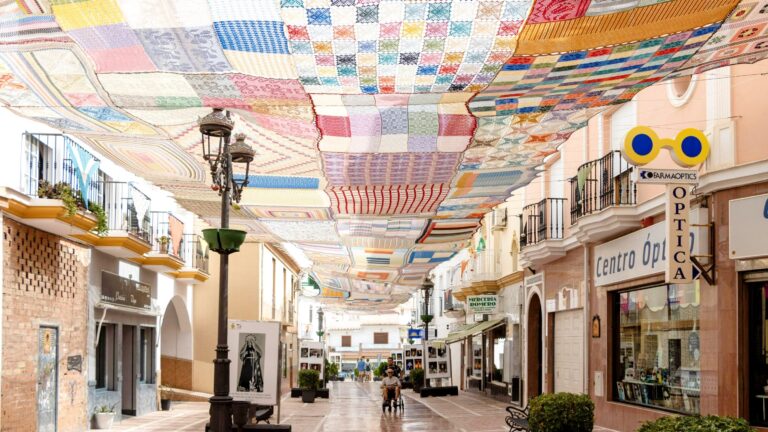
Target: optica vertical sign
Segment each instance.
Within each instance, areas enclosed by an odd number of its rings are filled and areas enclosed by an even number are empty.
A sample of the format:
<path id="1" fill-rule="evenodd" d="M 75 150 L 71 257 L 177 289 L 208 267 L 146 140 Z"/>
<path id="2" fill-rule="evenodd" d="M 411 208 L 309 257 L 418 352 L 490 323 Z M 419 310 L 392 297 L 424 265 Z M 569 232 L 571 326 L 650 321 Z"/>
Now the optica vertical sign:
<path id="1" fill-rule="evenodd" d="M 689 185 L 667 185 L 666 221 L 667 247 L 666 254 L 668 258 L 666 262 L 665 279 L 667 283 L 689 283 L 693 281 L 693 266 L 690 254 L 690 229 L 689 222 L 691 194 Z"/>

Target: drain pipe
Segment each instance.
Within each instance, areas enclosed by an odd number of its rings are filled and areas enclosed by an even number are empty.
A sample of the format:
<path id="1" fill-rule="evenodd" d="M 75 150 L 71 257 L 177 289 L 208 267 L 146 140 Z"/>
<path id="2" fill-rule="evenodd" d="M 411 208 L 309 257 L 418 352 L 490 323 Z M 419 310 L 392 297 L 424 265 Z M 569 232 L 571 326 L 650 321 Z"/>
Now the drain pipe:
<path id="1" fill-rule="evenodd" d="M 590 395 L 590 381 L 591 383 L 590 369 L 591 335 L 591 307 L 590 254 L 590 242 L 583 245 L 584 251 L 583 271 L 584 285 L 584 321 L 585 319 L 584 334 L 585 339 L 584 348 L 584 386 L 585 394 Z"/>

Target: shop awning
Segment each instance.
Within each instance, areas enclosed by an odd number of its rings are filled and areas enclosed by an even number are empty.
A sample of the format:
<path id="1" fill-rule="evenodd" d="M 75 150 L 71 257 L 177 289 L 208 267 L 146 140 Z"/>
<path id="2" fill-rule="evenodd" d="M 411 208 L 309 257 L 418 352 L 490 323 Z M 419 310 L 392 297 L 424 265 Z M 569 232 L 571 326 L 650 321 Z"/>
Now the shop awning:
<path id="1" fill-rule="evenodd" d="M 502 318 L 501 319 L 491 320 L 473 324 L 469 325 L 466 327 L 457 331 L 450 333 L 446 339 L 446 343 L 452 343 L 457 342 L 465 338 L 473 335 L 478 334 L 488 329 L 495 327 L 503 322 L 506 319 Z"/>

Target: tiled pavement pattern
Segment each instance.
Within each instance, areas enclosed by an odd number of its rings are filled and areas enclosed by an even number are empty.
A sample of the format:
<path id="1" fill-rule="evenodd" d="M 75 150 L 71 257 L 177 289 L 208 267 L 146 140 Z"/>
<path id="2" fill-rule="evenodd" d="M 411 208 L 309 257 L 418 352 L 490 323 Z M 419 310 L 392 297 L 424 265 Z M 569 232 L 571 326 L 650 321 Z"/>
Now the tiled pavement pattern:
<path id="1" fill-rule="evenodd" d="M 458 397 L 420 398 L 410 390 L 404 390 L 405 408 L 404 412 L 382 414 L 378 389 L 375 383 L 332 383 L 331 399 L 317 399 L 314 404 L 303 404 L 300 399 L 284 398 L 282 404 L 281 423 L 291 424 L 293 432 L 329 432 L 378 431 L 388 432 L 405 431 L 430 431 L 499 432 L 509 430 L 504 426 L 505 404 L 470 393 L 462 392 Z M 176 402 L 170 412 L 158 412 L 137 418 L 127 418 L 113 427 L 113 431 L 131 432 L 202 431 L 208 418 L 208 403 Z M 610 431 L 596 427 L 595 431 Z"/>

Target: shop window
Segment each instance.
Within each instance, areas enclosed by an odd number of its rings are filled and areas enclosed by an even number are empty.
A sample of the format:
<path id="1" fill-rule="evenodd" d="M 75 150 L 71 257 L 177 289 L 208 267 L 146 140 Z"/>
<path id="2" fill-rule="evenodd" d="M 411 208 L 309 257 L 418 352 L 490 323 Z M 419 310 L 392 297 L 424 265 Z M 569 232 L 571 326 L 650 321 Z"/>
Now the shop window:
<path id="1" fill-rule="evenodd" d="M 504 366 L 503 362 L 506 337 L 505 338 L 506 327 L 501 327 L 494 330 L 492 339 L 493 345 L 493 362 L 492 381 L 503 382 L 503 374 Z"/>
<path id="2" fill-rule="evenodd" d="M 614 368 L 613 399 L 622 402 L 690 414 L 700 414 L 700 386 L 701 380 L 700 363 L 701 351 L 699 329 L 699 284 L 665 285 L 618 293 L 613 296 L 614 348 L 612 354 Z"/>
<path id="3" fill-rule="evenodd" d="M 151 328 L 145 327 L 140 329 L 140 363 L 139 367 L 140 377 L 140 382 L 149 384 L 150 383 L 154 383 L 154 364 L 155 352 L 154 335 L 155 329 Z"/>
<path id="4" fill-rule="evenodd" d="M 351 335 L 342 335 L 341 338 L 341 346 L 344 347 L 351 347 L 352 345 L 351 339 Z"/>
<path id="5" fill-rule="evenodd" d="M 96 375 L 95 379 L 96 383 L 96 389 L 109 390 L 116 390 L 115 381 L 115 325 L 111 324 L 103 324 L 99 333 L 98 325 L 96 329 L 98 333 L 98 340 L 96 348 L 96 362 L 95 367 Z"/>
<path id="6" fill-rule="evenodd" d="M 374 344 L 388 344 L 388 333 L 384 332 L 376 332 L 373 334 Z"/>

